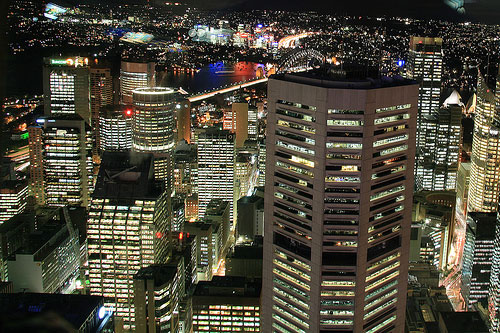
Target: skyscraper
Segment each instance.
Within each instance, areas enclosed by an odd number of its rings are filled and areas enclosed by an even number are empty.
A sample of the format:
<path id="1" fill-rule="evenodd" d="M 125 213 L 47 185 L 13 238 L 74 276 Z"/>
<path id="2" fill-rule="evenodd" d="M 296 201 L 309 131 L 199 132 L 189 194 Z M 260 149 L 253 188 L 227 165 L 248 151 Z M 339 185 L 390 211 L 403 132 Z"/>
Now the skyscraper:
<path id="1" fill-rule="evenodd" d="M 10 180 L 0 181 L 0 223 L 2 223 L 15 215 L 23 212 L 25 208 L 27 203 L 28 189 L 28 185 L 26 181 Z"/>
<path id="2" fill-rule="evenodd" d="M 120 86 L 121 102 L 124 104 L 132 104 L 133 100 L 133 90 L 144 87 L 153 87 L 155 84 L 155 62 L 139 62 L 121 61 L 120 80 Z"/>
<path id="3" fill-rule="evenodd" d="M 130 150 L 132 146 L 132 119 L 133 111 L 130 106 L 118 105 L 110 105 L 102 107 L 101 106 L 99 120 L 99 135 L 100 151 L 115 151 Z"/>
<path id="4" fill-rule="evenodd" d="M 442 38 L 422 37 L 411 36 L 410 41 L 410 45 L 408 61 L 407 76 L 409 79 L 413 79 L 419 82 L 419 90 L 417 128 L 417 135 L 416 140 L 417 148 L 416 165 L 415 174 L 417 175 L 416 184 L 416 190 L 422 190 L 422 182 L 418 177 L 419 170 L 422 162 L 420 149 L 423 145 L 425 140 L 425 130 L 424 119 L 440 107 L 440 102 L 442 71 L 442 57 L 443 59 L 442 46 Z"/>
<path id="5" fill-rule="evenodd" d="M 170 220 L 168 209 L 168 198 L 162 183 L 154 180 L 152 169 L 152 158 L 151 154 L 120 152 L 104 152 L 95 190 L 92 197 L 87 224 L 88 239 L 90 294 L 105 296 L 105 304 L 114 308 L 115 314 L 123 319 L 126 328 L 134 328 L 134 310 L 133 277 L 140 269 L 156 263 L 165 263 L 169 256 Z"/>
<path id="6" fill-rule="evenodd" d="M 133 91 L 133 109 L 132 132 L 132 151 L 153 153 L 155 159 L 154 164 L 155 178 L 165 180 L 167 184 L 171 184 L 172 170 L 172 157 L 174 145 L 174 130 L 175 126 L 174 117 L 174 111 L 176 94 L 174 90 L 170 88 L 155 87 L 153 88 L 138 88 Z"/>
<path id="7" fill-rule="evenodd" d="M 460 146 L 461 142 L 461 125 L 463 106 L 457 91 L 454 91 L 445 101 L 442 107 L 431 111 L 430 115 L 423 117 L 422 130 L 424 134 L 424 138 L 420 145 L 421 158 L 419 166 L 417 170 L 417 177 L 420 181 L 421 188 L 425 190 L 435 191 L 444 190 L 455 190 L 456 188 Z"/>
<path id="8" fill-rule="evenodd" d="M 220 130 L 216 128 L 208 128 L 199 134 L 198 141 L 198 187 L 199 209 L 199 216 L 204 217 L 207 206 L 211 199 L 221 199 L 230 202 L 230 214 L 232 222 L 233 210 L 234 167 L 234 135 L 226 130 Z"/>
<path id="9" fill-rule="evenodd" d="M 262 305 L 262 331 L 309 332 L 330 331 L 357 332 L 402 331 L 404 327 L 412 201 L 418 85 L 412 80 L 367 78 L 364 70 L 331 76 L 319 71 L 278 75 L 269 80 L 268 91 L 267 145 L 265 207 L 265 226 Z"/>
<path id="10" fill-rule="evenodd" d="M 496 111 L 495 102 L 495 97 L 491 89 L 487 85 L 480 72 L 478 76 L 477 93 L 477 102 L 475 112 L 473 138 L 471 160 L 471 167 L 468 200 L 468 211 L 479 212 L 497 212 L 498 200 L 500 192 L 500 114 Z"/>
<path id="11" fill-rule="evenodd" d="M 471 308 L 473 304 L 479 301 L 486 303 L 488 296 L 488 290 L 490 281 L 491 263 L 493 258 L 496 222 L 496 213 L 470 213 L 467 219 L 467 226 L 466 237 L 463 256 L 462 279 L 461 292 L 466 307 Z"/>
<path id="12" fill-rule="evenodd" d="M 90 128 L 78 114 L 62 116 L 41 118 L 36 121 L 40 126 L 31 128 L 29 133 L 34 135 L 30 138 L 30 164 L 33 166 L 30 171 L 31 184 L 33 193 L 39 204 L 45 204 L 49 206 L 60 206 L 71 205 L 87 207 L 90 193 L 93 186 Z"/>
<path id="13" fill-rule="evenodd" d="M 50 116 L 78 114 L 88 123 L 90 123 L 90 82 L 89 75 L 88 58 L 76 57 L 68 58 L 44 58 L 43 77 L 44 99 L 44 112 L 45 116 Z"/>
<path id="14" fill-rule="evenodd" d="M 113 78 L 111 75 L 111 69 L 103 66 L 98 66 L 96 64 L 90 67 L 90 103 L 91 121 L 93 144 L 93 156 L 98 155 L 101 150 L 100 145 L 100 112 L 102 107 L 113 104 Z"/>
<path id="15" fill-rule="evenodd" d="M 176 141 L 178 142 L 184 140 L 188 143 L 192 142 L 191 141 L 191 106 L 189 100 L 185 99 L 177 103 L 176 107 L 177 127 L 177 136 Z"/>

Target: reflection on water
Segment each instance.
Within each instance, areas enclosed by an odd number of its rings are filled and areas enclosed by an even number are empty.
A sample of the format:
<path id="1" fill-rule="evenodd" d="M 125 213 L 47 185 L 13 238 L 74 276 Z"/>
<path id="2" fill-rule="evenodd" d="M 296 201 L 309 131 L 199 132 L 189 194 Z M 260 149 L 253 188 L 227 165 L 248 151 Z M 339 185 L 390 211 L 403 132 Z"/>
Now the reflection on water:
<path id="1" fill-rule="evenodd" d="M 245 81 L 256 77 L 257 70 L 260 66 L 264 71 L 264 65 L 251 62 L 225 63 L 218 62 L 217 63 L 211 64 L 203 68 L 198 72 L 193 74 L 182 72 L 169 71 L 163 74 L 161 85 L 176 88 L 181 87 L 185 90 L 191 93 L 201 92 L 205 90 L 209 90 L 231 84 L 241 81 Z"/>

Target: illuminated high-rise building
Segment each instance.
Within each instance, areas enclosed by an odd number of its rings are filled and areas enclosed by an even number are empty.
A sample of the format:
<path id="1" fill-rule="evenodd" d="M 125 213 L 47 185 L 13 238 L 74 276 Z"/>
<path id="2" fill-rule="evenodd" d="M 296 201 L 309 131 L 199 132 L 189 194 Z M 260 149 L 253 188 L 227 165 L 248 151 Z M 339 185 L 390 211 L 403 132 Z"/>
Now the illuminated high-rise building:
<path id="1" fill-rule="evenodd" d="M 490 280 L 491 264 L 493 256 L 495 235 L 496 219 L 496 213 L 470 213 L 467 218 L 467 227 L 465 244 L 464 248 L 461 287 L 460 291 L 465 303 L 466 307 L 471 308 L 477 301 L 482 302 L 486 305 Z"/>
<path id="2" fill-rule="evenodd" d="M 133 90 L 145 87 L 153 87 L 155 84 L 155 62 L 139 62 L 121 61 L 120 80 L 120 88 L 121 102 L 124 104 L 132 104 L 133 100 Z"/>
<path id="3" fill-rule="evenodd" d="M 175 125 L 174 118 L 175 99 L 177 94 L 172 88 L 155 87 L 153 88 L 138 88 L 133 91 L 133 108 L 134 106 L 132 121 L 132 150 L 139 152 L 146 152 L 154 154 L 154 166 L 155 178 L 166 180 L 168 188 L 170 188 L 172 173 L 172 156 L 175 143 L 174 132 Z"/>
<path id="4" fill-rule="evenodd" d="M 496 109 L 495 104 L 495 97 L 492 91 L 487 85 L 480 72 L 478 76 L 477 93 L 477 101 L 474 122 L 474 127 L 471 160 L 471 165 L 468 201 L 468 211 L 475 212 L 497 212 L 498 201 L 500 190 L 500 115 Z"/>
<path id="5" fill-rule="evenodd" d="M 133 111 L 130 106 L 118 105 L 110 105 L 102 107 L 100 110 L 99 123 L 99 133 L 100 151 L 115 151 L 130 150 L 132 146 L 132 119 Z"/>
<path id="6" fill-rule="evenodd" d="M 181 298 L 184 294 L 184 261 L 182 257 L 177 262 L 166 264 L 153 265 L 140 269 L 134 277 L 135 320 L 136 327 L 135 332 L 180 332 L 180 321 L 179 319 Z"/>
<path id="7" fill-rule="evenodd" d="M 416 80 L 420 84 L 419 89 L 417 128 L 417 134 L 416 141 L 417 147 L 415 175 L 417 175 L 416 180 L 416 190 L 422 189 L 422 181 L 417 177 L 420 169 L 423 157 L 420 149 L 424 144 L 426 136 L 425 131 L 425 118 L 440 107 L 441 84 L 443 68 L 442 66 L 443 58 L 442 45 L 443 41 L 441 38 L 423 37 L 412 36 L 410 39 L 410 45 L 407 72 L 407 78 Z"/>
<path id="8" fill-rule="evenodd" d="M 198 192 L 198 167 L 196 146 L 189 144 L 185 141 L 180 141 L 176 146 L 173 157 L 174 161 L 173 166 L 173 182 L 174 180 L 173 188 L 177 195 L 185 196 L 189 196 L 190 194 Z"/>
<path id="9" fill-rule="evenodd" d="M 185 224 L 185 230 L 188 234 L 196 236 L 196 244 L 197 248 L 196 253 L 197 260 L 196 269 L 197 280 L 207 281 L 212 278 L 213 270 L 213 242 L 212 238 L 213 230 L 212 224 L 208 222 L 193 222 Z"/>
<path id="10" fill-rule="evenodd" d="M 31 126 L 28 128 L 29 138 L 29 150 L 30 158 L 29 179 L 30 183 L 29 186 L 29 195 L 33 197 L 35 201 L 38 205 L 45 205 L 45 199 L 43 167 L 43 134 L 42 127 L 38 126 Z"/>
<path id="11" fill-rule="evenodd" d="M 113 104 L 113 78 L 111 75 L 111 69 L 103 66 L 98 66 L 96 64 L 90 67 L 90 105 L 91 121 L 93 144 L 93 156 L 98 155 L 101 150 L 100 143 L 100 116 L 102 107 Z"/>
<path id="12" fill-rule="evenodd" d="M 248 112 L 248 139 L 256 140 L 257 139 L 258 129 L 258 109 L 255 107 L 249 107 Z"/>
<path id="13" fill-rule="evenodd" d="M 88 58 L 75 57 L 69 58 L 44 58 L 43 77 L 44 99 L 44 112 L 45 116 L 53 116 L 78 114 L 88 123 L 90 123 L 90 78 L 89 73 Z"/>
<path id="14" fill-rule="evenodd" d="M 163 188 L 163 183 L 154 179 L 152 170 L 153 166 L 152 155 L 140 153 L 116 152 L 104 152 L 95 190 L 93 194 L 87 222 L 90 294 L 104 296 L 106 306 L 114 308 L 115 315 L 124 319 L 124 327 L 134 329 L 134 310 L 133 277 L 140 269 L 158 263 L 165 263 L 170 254 L 170 231 L 169 198 Z"/>
<path id="15" fill-rule="evenodd" d="M 461 125 L 463 106 L 457 91 L 454 91 L 450 97 L 446 100 L 441 108 L 431 111 L 430 115 L 423 117 L 422 131 L 425 137 L 420 146 L 421 159 L 416 172 L 422 189 L 431 191 L 448 190 L 455 190 L 456 186 L 461 138 Z"/>
<path id="16" fill-rule="evenodd" d="M 366 78 L 364 69 L 334 76 L 321 71 L 277 75 L 268 82 L 267 148 L 265 200 L 263 281 L 261 318 L 262 332 L 400 332 L 404 330 L 411 221 L 418 87 L 413 80 Z"/>
<path id="17" fill-rule="evenodd" d="M 230 214 L 232 222 L 233 210 L 234 167 L 234 135 L 226 130 L 220 130 L 216 128 L 208 128 L 199 134 L 198 141 L 198 190 L 199 208 L 198 213 L 200 218 L 204 217 L 207 205 L 213 199 L 221 199 L 230 202 Z"/>
<path id="18" fill-rule="evenodd" d="M 186 99 L 178 102 L 176 106 L 177 128 L 177 135 L 176 142 L 180 142 L 180 141 L 184 140 L 188 143 L 192 142 L 191 141 L 191 106 L 190 101 Z"/>
<path id="19" fill-rule="evenodd" d="M 30 140 L 30 164 L 34 167 L 30 171 L 32 191 L 38 203 L 50 206 L 61 206 L 70 205 L 87 207 L 90 193 L 93 185 L 92 162 L 91 151 L 92 146 L 89 126 L 79 115 L 67 115 L 56 117 L 45 117 L 37 120 L 39 126 L 29 129 L 33 136 Z"/>
<path id="20" fill-rule="evenodd" d="M 192 333 L 211 332 L 221 332 L 225 331 L 236 332 L 240 331 L 245 332 L 273 332 L 261 330 L 260 320 L 261 314 L 261 306 L 260 302 L 261 290 L 261 283 L 260 279 L 252 279 L 243 277 L 229 276 L 214 276 L 211 281 L 203 281 L 198 283 L 192 297 L 193 317 Z"/>
<path id="21" fill-rule="evenodd" d="M 10 180 L 0 181 L 0 223 L 2 223 L 15 215 L 19 214 L 23 212 L 25 208 L 27 203 L 28 189 L 28 185 L 26 181 Z"/>
<path id="22" fill-rule="evenodd" d="M 230 110 L 224 110 L 223 127 L 224 130 L 228 130 L 232 133 L 235 133 L 235 147 L 242 147 L 244 143 L 248 138 L 249 132 L 249 120 L 248 116 L 249 112 L 248 103 L 244 102 L 233 102 Z"/>

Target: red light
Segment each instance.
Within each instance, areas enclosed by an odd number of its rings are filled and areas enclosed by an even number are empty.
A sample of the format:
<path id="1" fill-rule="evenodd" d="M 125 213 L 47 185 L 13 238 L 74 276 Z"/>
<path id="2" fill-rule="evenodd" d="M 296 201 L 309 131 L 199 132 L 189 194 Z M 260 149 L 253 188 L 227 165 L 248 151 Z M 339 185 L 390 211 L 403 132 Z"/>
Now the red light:
<path id="1" fill-rule="evenodd" d="M 182 240 L 183 238 L 183 232 L 180 232 L 178 236 L 179 240 Z"/>
<path id="2" fill-rule="evenodd" d="M 132 114 L 132 110 L 128 109 L 125 111 L 125 113 L 127 116 L 131 116 Z"/>
<path id="3" fill-rule="evenodd" d="M 156 236 L 158 239 L 162 238 L 162 233 L 160 232 L 156 232 Z"/>

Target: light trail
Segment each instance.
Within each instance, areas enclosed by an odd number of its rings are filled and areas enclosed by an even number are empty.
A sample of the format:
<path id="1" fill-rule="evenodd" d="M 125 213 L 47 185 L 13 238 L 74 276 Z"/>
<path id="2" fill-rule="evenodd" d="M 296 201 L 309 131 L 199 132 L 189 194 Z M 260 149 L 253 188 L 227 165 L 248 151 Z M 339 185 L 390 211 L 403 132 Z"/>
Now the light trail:
<path id="1" fill-rule="evenodd" d="M 307 32 L 299 34 L 283 37 L 278 43 L 278 48 L 289 48 L 295 45 L 298 40 L 314 34 L 313 32 Z"/>
<path id="2" fill-rule="evenodd" d="M 235 85 L 230 87 L 214 90 L 210 92 L 202 94 L 189 97 L 188 99 L 190 102 L 194 102 L 209 98 L 214 96 L 218 94 L 221 94 L 237 90 L 254 85 L 266 82 L 268 81 L 268 77 L 264 78 L 257 79 L 240 84 Z"/>

